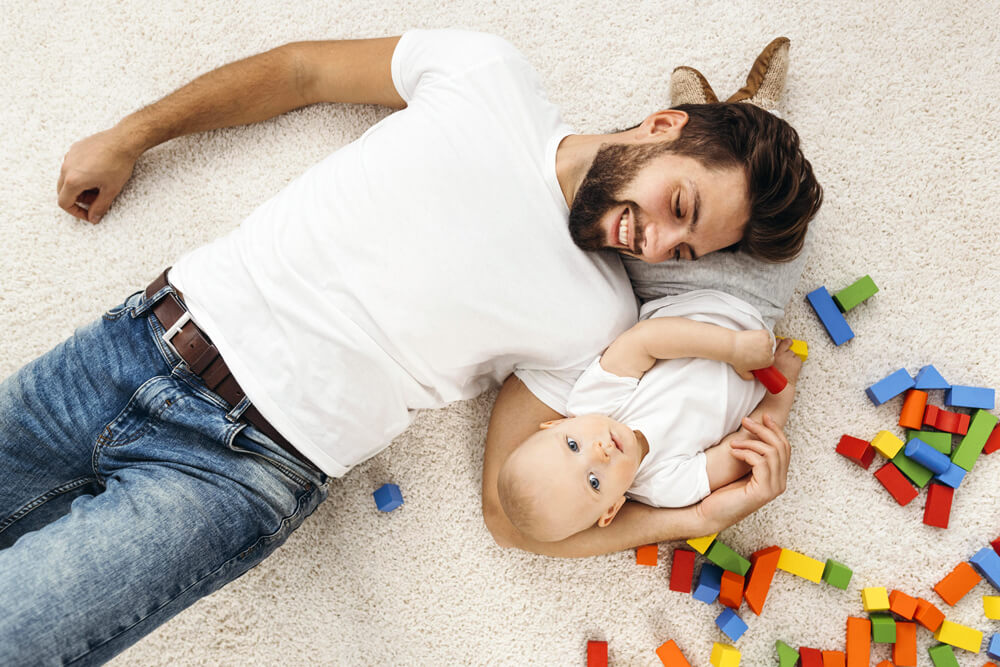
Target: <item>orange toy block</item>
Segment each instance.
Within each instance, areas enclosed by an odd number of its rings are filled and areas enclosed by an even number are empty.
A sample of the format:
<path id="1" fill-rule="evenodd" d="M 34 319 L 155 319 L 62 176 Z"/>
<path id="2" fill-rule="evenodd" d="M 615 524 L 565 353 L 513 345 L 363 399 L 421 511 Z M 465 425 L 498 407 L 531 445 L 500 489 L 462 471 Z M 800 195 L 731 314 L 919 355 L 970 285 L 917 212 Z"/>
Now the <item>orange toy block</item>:
<path id="1" fill-rule="evenodd" d="M 665 667 L 691 667 L 689 662 L 685 658 L 674 640 L 669 640 L 657 649 L 656 653 Z"/>
<path id="2" fill-rule="evenodd" d="M 847 617 L 846 649 L 847 667 L 869 667 L 871 650 L 871 623 L 867 618 L 855 617 Z"/>
<path id="3" fill-rule="evenodd" d="M 877 667 L 894 667 L 893 663 L 889 660 L 884 660 L 879 663 L 878 663 Z"/>
<path id="4" fill-rule="evenodd" d="M 918 430 L 922 428 L 924 415 L 928 396 L 927 392 L 915 389 L 911 389 L 907 393 L 904 401 L 899 420 L 899 425 L 907 429 Z"/>
<path id="5" fill-rule="evenodd" d="M 737 573 L 725 570 L 722 574 L 718 599 L 721 605 L 738 610 L 742 602 L 744 590 L 745 578 Z"/>
<path id="6" fill-rule="evenodd" d="M 935 605 L 923 598 L 917 598 L 917 607 L 914 616 L 915 620 L 931 632 L 935 632 L 940 626 L 944 619 L 944 615 Z"/>
<path id="7" fill-rule="evenodd" d="M 846 660 L 845 653 L 841 651 L 827 650 L 822 652 L 823 667 L 846 667 Z"/>
<path id="8" fill-rule="evenodd" d="M 962 561 L 954 569 L 933 587 L 940 597 L 948 604 L 953 606 L 977 584 L 981 581 L 981 577 L 968 562 Z"/>
<path id="9" fill-rule="evenodd" d="M 890 606 L 889 610 L 907 620 L 912 620 L 917 607 L 917 599 L 906 594 L 898 590 L 894 590 L 889 594 Z"/>
<path id="10" fill-rule="evenodd" d="M 772 546 L 753 553 L 750 558 L 751 567 L 745 589 L 744 596 L 750 609 L 759 616 L 767 596 L 781 554 L 782 548 L 778 546 Z"/>
<path id="11" fill-rule="evenodd" d="M 917 647 L 916 624 L 908 622 L 896 622 L 896 641 L 893 645 L 892 652 L 892 663 L 897 667 L 917 667 Z"/>
<path id="12" fill-rule="evenodd" d="M 636 563 L 639 565 L 656 566 L 658 561 L 658 545 L 655 544 L 641 546 L 636 548 Z"/>

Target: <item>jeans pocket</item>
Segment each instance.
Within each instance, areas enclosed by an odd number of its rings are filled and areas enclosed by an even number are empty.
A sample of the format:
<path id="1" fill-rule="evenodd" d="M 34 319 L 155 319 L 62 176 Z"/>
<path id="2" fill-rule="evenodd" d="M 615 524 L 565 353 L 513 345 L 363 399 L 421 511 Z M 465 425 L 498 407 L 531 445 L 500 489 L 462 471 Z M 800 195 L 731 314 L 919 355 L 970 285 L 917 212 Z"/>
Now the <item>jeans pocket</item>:
<path id="1" fill-rule="evenodd" d="M 242 423 L 240 428 L 229 441 L 227 446 L 231 451 L 255 456 L 271 465 L 292 482 L 303 489 L 308 490 L 315 486 L 321 486 L 324 481 L 319 477 L 320 473 L 310 470 L 306 471 L 303 465 L 297 461 L 291 462 L 291 455 L 286 452 L 270 438 L 250 424 Z"/>
<path id="2" fill-rule="evenodd" d="M 119 319 L 124 315 L 132 311 L 140 302 L 136 299 L 145 292 L 143 290 L 139 290 L 128 296 L 124 302 L 106 311 L 103 315 L 103 319 L 110 321 L 114 321 Z"/>

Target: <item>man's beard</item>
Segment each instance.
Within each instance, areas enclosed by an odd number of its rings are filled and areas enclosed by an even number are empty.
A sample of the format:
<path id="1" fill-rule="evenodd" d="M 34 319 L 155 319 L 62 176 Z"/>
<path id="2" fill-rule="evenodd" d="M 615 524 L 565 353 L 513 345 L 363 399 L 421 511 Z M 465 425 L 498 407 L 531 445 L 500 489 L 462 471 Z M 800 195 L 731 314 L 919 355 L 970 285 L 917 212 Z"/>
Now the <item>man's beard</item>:
<path id="1" fill-rule="evenodd" d="M 654 158 L 670 150 L 672 142 L 664 141 L 650 144 L 605 144 L 600 147 L 572 203 L 569 216 L 569 229 L 574 243 L 583 250 L 600 250 L 607 247 L 607 231 L 600 227 L 601 218 L 611 210 L 631 202 L 620 199 L 621 194 L 645 165 Z M 639 246 L 642 239 L 640 227 L 636 226 L 633 246 Z"/>

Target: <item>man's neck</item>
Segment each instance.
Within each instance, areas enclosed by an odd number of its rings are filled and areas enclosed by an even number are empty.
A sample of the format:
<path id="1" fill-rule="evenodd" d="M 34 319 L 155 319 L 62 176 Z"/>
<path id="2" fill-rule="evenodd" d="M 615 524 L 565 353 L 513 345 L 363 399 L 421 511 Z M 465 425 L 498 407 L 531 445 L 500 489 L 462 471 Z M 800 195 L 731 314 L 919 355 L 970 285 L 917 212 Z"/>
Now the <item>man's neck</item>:
<path id="1" fill-rule="evenodd" d="M 576 195 L 591 165 L 598 150 L 602 144 L 624 140 L 623 133 L 598 135 L 572 134 L 567 136 L 562 140 L 557 148 L 556 159 L 556 171 L 558 181 L 568 207 L 571 208 Z"/>

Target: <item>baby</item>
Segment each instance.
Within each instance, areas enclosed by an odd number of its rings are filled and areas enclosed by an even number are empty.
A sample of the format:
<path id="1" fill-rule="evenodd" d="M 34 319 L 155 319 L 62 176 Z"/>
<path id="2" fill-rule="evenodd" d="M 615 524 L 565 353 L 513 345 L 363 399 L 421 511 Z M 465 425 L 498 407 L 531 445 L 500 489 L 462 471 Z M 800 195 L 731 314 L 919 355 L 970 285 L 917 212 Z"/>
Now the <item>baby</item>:
<path id="1" fill-rule="evenodd" d="M 736 441 L 754 439 L 745 432 L 735 433 L 743 418 L 757 406 L 756 415 L 764 412 L 783 425 L 790 410 L 801 361 L 789 350 L 790 340 L 781 341 L 775 352 L 773 339 L 755 308 L 736 297 L 712 290 L 699 290 L 652 301 L 643 306 L 639 323 L 619 336 L 577 381 L 568 399 L 567 413 L 575 416 L 543 423 L 536 432 L 515 449 L 499 471 L 498 496 L 509 521 L 523 534 L 541 541 L 558 541 L 594 525 L 607 526 L 629 497 L 655 507 L 683 507 L 697 502 L 714 490 L 744 476 L 751 469 Z M 764 398 L 764 388 L 749 372 L 773 364 L 789 379 L 784 390 Z"/>

